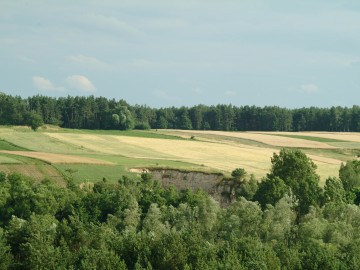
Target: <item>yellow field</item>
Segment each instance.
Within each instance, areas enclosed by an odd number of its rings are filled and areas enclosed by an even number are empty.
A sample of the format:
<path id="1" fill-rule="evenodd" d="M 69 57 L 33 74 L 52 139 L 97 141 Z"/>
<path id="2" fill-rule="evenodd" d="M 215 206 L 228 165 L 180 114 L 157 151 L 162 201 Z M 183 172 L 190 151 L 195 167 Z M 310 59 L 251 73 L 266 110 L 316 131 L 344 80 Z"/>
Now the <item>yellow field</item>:
<path id="1" fill-rule="evenodd" d="M 186 140 L 171 140 L 106 135 L 85 135 L 53 133 L 49 133 L 46 135 L 75 144 L 80 144 L 85 148 L 95 151 L 107 154 L 114 154 L 138 158 L 147 159 L 151 158 L 177 160 L 193 163 L 228 172 L 240 166 L 249 169 L 258 175 L 264 175 L 269 167 L 269 158 L 273 152 L 272 150 L 263 148 L 257 148 L 245 145 L 234 146 L 207 142 L 201 142 Z"/>
<path id="2" fill-rule="evenodd" d="M 186 140 L 163 138 L 152 138 L 137 136 L 127 136 L 120 132 L 116 135 L 112 132 L 99 133 L 90 131 L 77 132 L 57 130 L 35 132 L 8 127 L 0 129 L 0 139 L 27 149 L 30 151 L 0 151 L 0 164 L 16 162 L 8 154 L 17 155 L 38 159 L 53 164 L 92 164 L 96 165 L 115 164 L 127 170 L 134 167 L 138 167 L 150 160 L 154 163 L 164 164 L 168 161 L 172 161 L 172 166 L 178 162 L 186 162 L 187 166 L 192 166 L 211 171 L 221 171 L 228 174 L 233 170 L 240 167 L 253 174 L 259 179 L 267 174 L 271 166 L 271 158 L 274 152 L 278 152 L 283 147 L 301 148 L 318 165 L 318 172 L 323 181 L 329 176 L 338 176 L 338 171 L 341 163 L 356 158 L 356 148 L 360 150 L 360 134 L 352 133 L 300 132 L 295 133 L 281 132 L 234 132 L 212 131 L 191 131 L 169 130 L 148 131 L 147 134 L 156 133 L 156 135 L 169 134 L 186 138 Z M 303 136 L 300 138 L 294 138 L 285 136 Z M 343 148 L 342 144 L 355 149 Z M 196 136 L 192 141 L 190 136 Z"/>
<path id="3" fill-rule="evenodd" d="M 278 133 L 265 132 L 261 133 L 257 132 L 235 132 L 213 131 L 191 131 L 192 134 L 199 135 L 209 134 L 213 135 L 222 136 L 232 137 L 250 140 L 274 146 L 283 147 L 307 148 L 328 149 L 332 149 L 337 148 L 326 143 L 306 140 L 304 139 L 284 137 L 280 136 L 275 136 L 279 134 L 286 135 L 286 133 L 282 133 L 278 132 Z M 189 131 L 176 130 L 170 131 L 166 131 L 166 133 L 170 132 L 183 133 L 189 133 Z M 301 134 L 296 133 L 297 136 Z"/>
<path id="4" fill-rule="evenodd" d="M 163 159 L 183 161 L 200 165 L 230 173 L 234 169 L 240 167 L 260 178 L 266 175 L 269 170 L 271 165 L 270 160 L 274 152 L 278 152 L 278 148 L 268 147 L 260 147 L 232 142 L 232 143 L 198 141 L 190 140 L 170 140 L 121 136 L 85 134 L 53 133 L 46 133 L 46 135 L 61 141 L 76 145 L 80 145 L 85 149 L 104 154 L 119 155 L 144 159 Z M 316 148 L 320 145 L 325 149 L 334 148 L 325 144 L 304 140 L 276 136 L 247 133 L 243 138 L 265 141 L 268 138 L 267 142 L 279 142 L 280 146 L 298 145 Z M 329 157 L 317 155 L 310 155 L 318 167 L 319 174 L 325 179 L 329 176 L 337 176 L 341 160 Z M 234 133 L 222 132 L 210 132 L 207 134 L 217 134 L 235 136 L 239 136 Z M 191 131 L 191 133 L 197 134 L 204 133 Z"/>
<path id="5" fill-rule="evenodd" d="M 352 142 L 360 142 L 360 133 L 352 132 L 298 132 L 294 133 L 290 132 L 280 132 L 282 133 L 276 132 L 268 132 L 268 134 L 272 134 L 277 135 L 275 134 L 290 135 L 294 135 L 309 136 L 313 136 L 321 138 L 331 139 L 347 141 Z"/>

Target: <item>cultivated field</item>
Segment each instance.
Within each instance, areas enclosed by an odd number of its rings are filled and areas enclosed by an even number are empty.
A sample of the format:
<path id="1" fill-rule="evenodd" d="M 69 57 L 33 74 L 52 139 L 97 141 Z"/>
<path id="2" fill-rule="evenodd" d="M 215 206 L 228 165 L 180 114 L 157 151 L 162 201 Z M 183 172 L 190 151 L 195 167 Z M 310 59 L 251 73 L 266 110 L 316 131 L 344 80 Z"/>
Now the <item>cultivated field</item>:
<path id="1" fill-rule="evenodd" d="M 351 159 L 355 159 L 360 152 L 360 135 L 355 133 L 325 133 L 305 132 L 301 133 L 259 132 L 184 131 L 176 130 L 130 131 L 125 132 L 117 131 L 93 131 L 58 129 L 43 129 L 36 132 L 24 128 L 8 127 L 1 127 L 0 132 L 0 169 L 10 171 L 16 169 L 15 165 L 23 168 L 34 163 L 50 166 L 60 174 L 73 176 L 81 182 L 88 181 L 98 181 L 104 177 L 115 181 L 122 175 L 129 175 L 131 168 L 163 167 L 190 170 L 221 172 L 228 174 L 235 168 L 241 167 L 258 178 L 265 176 L 271 166 L 270 159 L 274 152 L 278 152 L 283 147 L 290 147 L 301 148 L 318 166 L 318 171 L 323 181 L 329 176 L 337 176 L 339 168 L 341 163 Z"/>
<path id="2" fill-rule="evenodd" d="M 294 133 L 272 132 L 266 132 L 261 133 L 257 132 L 235 132 L 213 131 L 191 131 L 191 134 L 194 134 L 195 136 L 214 135 L 218 137 L 231 137 L 254 141 L 268 145 L 280 147 L 310 148 L 325 149 L 332 149 L 336 148 L 336 147 L 324 142 L 306 139 L 306 135 L 302 136 L 300 134 L 302 133 L 296 133 L 296 136 Z M 174 134 L 189 133 L 189 131 L 177 130 L 170 130 L 165 133 Z M 313 135 L 307 135 L 310 136 L 315 136 Z"/>
<path id="3" fill-rule="evenodd" d="M 3 153 L 12 155 L 16 155 L 33 158 L 41 160 L 46 162 L 50 164 L 56 163 L 63 164 L 95 164 L 108 165 L 112 165 L 113 163 L 107 161 L 99 160 L 98 159 L 79 156 L 73 156 L 61 154 L 43 152 L 27 151 L 16 151 L 0 150 L 0 154 Z"/>

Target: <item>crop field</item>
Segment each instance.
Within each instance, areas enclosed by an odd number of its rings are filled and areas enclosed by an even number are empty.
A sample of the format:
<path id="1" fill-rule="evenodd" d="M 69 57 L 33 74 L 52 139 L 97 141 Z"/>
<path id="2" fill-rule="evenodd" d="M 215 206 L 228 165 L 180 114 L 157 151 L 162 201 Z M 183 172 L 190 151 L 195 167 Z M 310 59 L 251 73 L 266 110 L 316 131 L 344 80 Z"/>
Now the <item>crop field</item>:
<path id="1" fill-rule="evenodd" d="M 257 132 L 236 132 L 214 131 L 192 131 L 190 132 L 196 136 L 213 135 L 220 137 L 222 136 L 233 137 L 248 140 L 250 140 L 269 145 L 281 147 L 309 148 L 333 149 L 335 147 L 331 145 L 324 142 L 307 139 L 304 135 L 303 137 L 292 135 L 288 133 L 286 134 L 270 132 L 269 133 L 265 132 L 261 133 Z M 165 132 L 172 134 L 188 133 L 188 131 L 173 130 Z"/>
<path id="2" fill-rule="evenodd" d="M 228 176 L 233 169 L 240 167 L 253 174 L 260 180 L 269 171 L 271 164 L 270 160 L 274 152 L 278 152 L 283 147 L 300 148 L 318 165 L 318 173 L 323 181 L 329 176 L 337 176 L 340 164 L 349 160 L 357 158 L 360 152 L 360 135 L 356 133 L 346 133 L 304 132 L 300 133 L 280 132 L 239 132 L 205 131 L 158 130 L 144 131 L 104 131 L 74 130 L 54 128 L 40 129 L 37 133 L 25 128 L 13 127 L 0 127 L 0 170 L 9 171 L 26 171 L 26 165 L 40 180 L 43 167 L 43 176 L 58 179 L 60 175 L 74 177 L 79 182 L 91 182 L 100 180 L 104 177 L 115 182 L 122 175 L 132 175 L 131 169 L 156 167 L 213 172 L 221 172 Z"/>
<path id="3" fill-rule="evenodd" d="M 27 151 L 16 151 L 0 150 L 0 153 L 2 153 L 21 156 L 28 157 L 41 160 L 46 162 L 50 164 L 57 163 L 64 164 L 68 163 L 73 164 L 95 164 L 109 165 L 113 164 L 110 162 L 94 159 L 96 158 L 91 158 L 79 156 L 75 156 L 60 154 L 43 152 Z"/>

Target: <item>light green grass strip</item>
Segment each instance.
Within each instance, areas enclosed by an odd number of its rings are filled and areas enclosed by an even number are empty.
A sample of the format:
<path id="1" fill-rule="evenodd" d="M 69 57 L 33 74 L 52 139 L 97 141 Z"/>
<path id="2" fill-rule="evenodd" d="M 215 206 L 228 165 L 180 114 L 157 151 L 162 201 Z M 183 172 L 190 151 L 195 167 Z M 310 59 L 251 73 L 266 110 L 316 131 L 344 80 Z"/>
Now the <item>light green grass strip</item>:
<path id="1" fill-rule="evenodd" d="M 264 134 L 266 135 L 277 136 L 293 138 L 299 139 L 303 139 L 311 141 L 322 142 L 326 143 L 335 142 L 347 142 L 349 141 L 333 139 L 329 138 L 324 138 L 313 136 L 298 135 L 294 135 L 276 134 Z"/>
<path id="2" fill-rule="evenodd" d="M 22 162 L 16 159 L 0 154 L 0 164 L 21 164 Z"/>
<path id="3" fill-rule="evenodd" d="M 53 133 L 60 133 L 83 134 L 106 135 L 127 136 L 131 137 L 150 138 L 166 139 L 177 140 L 187 140 L 183 138 L 178 136 L 164 134 L 155 130 L 127 130 L 123 131 L 119 130 L 96 130 L 78 129 L 74 129 L 61 128 L 53 130 L 49 129 L 50 130 L 44 129 L 40 131 L 42 132 Z"/>

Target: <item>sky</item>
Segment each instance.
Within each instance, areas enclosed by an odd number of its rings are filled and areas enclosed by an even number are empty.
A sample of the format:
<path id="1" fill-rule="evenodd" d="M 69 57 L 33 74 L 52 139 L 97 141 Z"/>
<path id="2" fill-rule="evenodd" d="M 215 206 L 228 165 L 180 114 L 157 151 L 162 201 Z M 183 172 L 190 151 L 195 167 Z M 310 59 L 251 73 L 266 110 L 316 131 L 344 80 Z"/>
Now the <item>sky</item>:
<path id="1" fill-rule="evenodd" d="M 236 105 L 279 106 L 288 108 L 346 106 L 358 105 L 360 98 L 360 0 L 337 1 L 331 0 L 235 0 L 186 0 L 182 1 L 166 0 L 66 0 L 58 1 L 36 0 L 0 0 L 0 92 L 25 97 L 39 94 L 53 97 L 68 96 L 85 96 L 92 95 L 125 100 L 132 105 L 139 104 L 157 107 L 229 104 Z"/>

